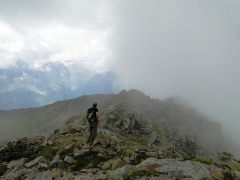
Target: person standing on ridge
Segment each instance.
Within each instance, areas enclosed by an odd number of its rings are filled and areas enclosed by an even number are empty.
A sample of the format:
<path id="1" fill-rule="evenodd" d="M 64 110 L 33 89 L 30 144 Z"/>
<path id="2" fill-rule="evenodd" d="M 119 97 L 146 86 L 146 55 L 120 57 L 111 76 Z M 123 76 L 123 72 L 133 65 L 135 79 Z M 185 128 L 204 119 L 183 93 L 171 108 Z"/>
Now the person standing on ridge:
<path id="1" fill-rule="evenodd" d="M 99 119 L 99 115 L 97 107 L 97 103 L 95 102 L 94 102 L 92 107 L 87 110 L 87 116 L 86 116 L 88 120 L 89 124 L 89 134 L 88 138 L 87 143 L 91 143 L 91 145 L 96 137 L 97 133 L 97 124 Z"/>

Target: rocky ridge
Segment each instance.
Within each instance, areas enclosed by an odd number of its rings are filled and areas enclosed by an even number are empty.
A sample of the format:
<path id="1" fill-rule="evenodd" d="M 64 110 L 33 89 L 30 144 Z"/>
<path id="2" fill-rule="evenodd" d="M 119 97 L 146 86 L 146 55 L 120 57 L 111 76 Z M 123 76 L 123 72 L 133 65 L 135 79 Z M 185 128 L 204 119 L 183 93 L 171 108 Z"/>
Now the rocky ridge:
<path id="1" fill-rule="evenodd" d="M 98 180 L 103 179 L 172 179 L 240 179 L 240 163 L 234 156 L 227 152 L 223 151 L 226 145 L 224 140 L 220 141 L 223 136 L 214 137 L 215 134 L 221 135 L 221 126 L 217 123 L 208 121 L 204 117 L 198 116 L 195 111 L 175 104 L 171 99 L 166 101 L 154 100 L 138 91 L 132 90 L 128 92 L 123 91 L 117 95 L 110 98 L 101 105 L 99 130 L 97 138 L 92 145 L 86 144 L 88 132 L 88 124 L 85 118 L 85 113 L 73 116 L 65 121 L 59 129 L 55 130 L 53 134 L 48 136 L 39 136 L 32 138 L 23 138 L 12 141 L 5 146 L 0 147 L 0 179 L 28 180 L 33 179 L 37 180 L 44 179 L 57 179 L 61 180 L 68 179 L 75 179 L 79 180 L 90 179 Z M 197 125 L 204 129 L 204 134 L 202 134 L 194 127 Z M 187 127 L 183 126 L 185 122 L 189 123 Z M 206 140 L 209 134 L 210 138 Z"/>
<path id="2" fill-rule="evenodd" d="M 209 159 L 205 158 L 188 157 L 184 157 L 157 145 L 155 142 L 150 146 L 140 142 L 130 141 L 118 136 L 111 138 L 107 135 L 107 142 L 110 146 L 106 145 L 105 136 L 99 135 L 91 146 L 85 143 L 86 139 L 87 126 L 82 126 L 76 125 L 75 127 L 66 131 L 56 131 L 56 134 L 45 138 L 41 136 L 29 139 L 25 138 L 16 140 L 11 142 L 5 147 L 0 147 L 0 179 L 4 180 L 8 180 L 12 179 L 17 180 L 41 180 L 43 179 L 50 180 L 54 179 L 59 180 L 71 179 L 80 180 L 97 180 L 114 179 L 118 180 L 137 179 L 141 180 L 150 179 L 232 179 L 240 179 L 240 162 L 235 159 L 232 155 L 226 152 L 222 152 Z M 106 130 L 102 130 L 106 135 Z"/>

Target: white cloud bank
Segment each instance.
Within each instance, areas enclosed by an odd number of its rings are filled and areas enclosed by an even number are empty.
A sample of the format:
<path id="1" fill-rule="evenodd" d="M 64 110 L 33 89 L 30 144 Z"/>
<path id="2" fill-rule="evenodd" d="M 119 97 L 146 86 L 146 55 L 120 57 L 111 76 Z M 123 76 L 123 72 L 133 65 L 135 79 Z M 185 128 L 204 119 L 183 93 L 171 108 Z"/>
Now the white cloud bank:
<path id="1" fill-rule="evenodd" d="M 113 59 L 115 59 L 118 65 L 116 69 L 121 76 L 119 80 L 119 84 L 126 89 L 133 88 L 138 89 L 153 97 L 163 99 L 173 95 L 178 95 L 187 99 L 199 110 L 221 122 L 226 130 L 234 135 L 235 139 L 240 142 L 238 136 L 240 124 L 240 69 L 240 2 L 236 0 L 225 1 L 221 0 L 214 1 L 204 0 L 198 1 L 184 0 L 180 1 L 176 0 L 168 1 L 123 1 L 118 2 L 115 8 L 116 16 L 118 20 L 117 28 L 111 42 L 113 49 Z"/>
<path id="2" fill-rule="evenodd" d="M 110 16 L 105 16 L 109 11 L 105 12 L 107 7 L 103 1 L 94 1 L 90 2 L 84 1 L 56 1 L 16 1 L 15 3 L 4 1 L 0 2 L 0 29 L 0 67 L 6 67 L 12 64 L 15 59 L 20 59 L 32 65 L 37 61 L 61 61 L 63 62 L 69 59 L 83 61 L 86 65 L 86 66 L 98 71 L 103 71 L 107 69 L 106 65 L 105 65 L 107 57 L 111 53 L 107 43 L 107 40 L 111 35 L 113 27 L 110 21 Z"/>

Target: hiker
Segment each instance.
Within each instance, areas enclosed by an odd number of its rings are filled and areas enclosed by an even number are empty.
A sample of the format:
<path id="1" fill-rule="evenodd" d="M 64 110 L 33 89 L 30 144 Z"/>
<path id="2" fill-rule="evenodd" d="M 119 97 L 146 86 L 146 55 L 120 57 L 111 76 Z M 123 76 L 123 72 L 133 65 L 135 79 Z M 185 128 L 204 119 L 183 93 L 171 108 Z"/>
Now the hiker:
<path id="1" fill-rule="evenodd" d="M 98 109 L 95 107 L 97 107 L 97 103 L 95 101 L 93 104 L 93 107 L 89 108 L 87 112 L 87 117 L 89 124 L 89 134 L 87 142 L 88 143 L 92 144 L 95 138 L 96 138 L 97 132 L 97 125 L 99 118 Z"/>

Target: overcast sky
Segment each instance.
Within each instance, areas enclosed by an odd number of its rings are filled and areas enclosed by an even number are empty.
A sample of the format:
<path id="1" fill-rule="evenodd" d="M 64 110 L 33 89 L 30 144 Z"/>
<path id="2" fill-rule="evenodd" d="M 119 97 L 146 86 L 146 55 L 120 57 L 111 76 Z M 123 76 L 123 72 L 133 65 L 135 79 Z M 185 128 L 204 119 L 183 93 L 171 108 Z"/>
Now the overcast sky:
<path id="1" fill-rule="evenodd" d="M 164 99 L 170 96 L 175 95 L 188 99 L 193 106 L 222 123 L 224 128 L 240 143 L 240 139 L 237 139 L 240 125 L 240 6 L 239 0 L 154 0 L 98 0 L 94 1 L 72 0 L 24 0 L 18 1 L 0 0 L 0 67 L 6 67 L 17 59 L 21 59 L 33 65 L 37 61 L 63 61 L 72 59 L 84 62 L 99 72 L 109 69 L 117 71 L 120 77 L 116 84 L 127 91 L 131 88 L 137 89 L 154 98 Z"/>

